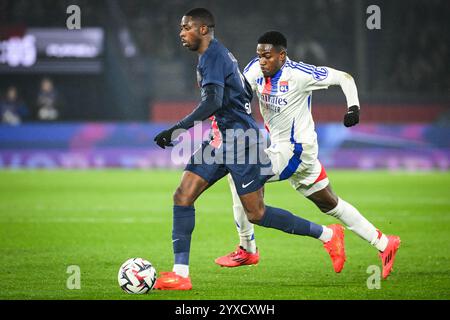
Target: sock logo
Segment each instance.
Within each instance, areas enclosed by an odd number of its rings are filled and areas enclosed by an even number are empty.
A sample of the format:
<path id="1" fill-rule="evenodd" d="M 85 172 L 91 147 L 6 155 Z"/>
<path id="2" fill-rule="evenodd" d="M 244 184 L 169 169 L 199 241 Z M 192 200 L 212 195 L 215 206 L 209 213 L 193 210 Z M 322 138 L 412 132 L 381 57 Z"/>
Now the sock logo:
<path id="1" fill-rule="evenodd" d="M 377 239 L 381 239 L 382 233 L 381 231 L 377 229 L 376 232 L 377 230 L 378 236 L 377 234 Z"/>

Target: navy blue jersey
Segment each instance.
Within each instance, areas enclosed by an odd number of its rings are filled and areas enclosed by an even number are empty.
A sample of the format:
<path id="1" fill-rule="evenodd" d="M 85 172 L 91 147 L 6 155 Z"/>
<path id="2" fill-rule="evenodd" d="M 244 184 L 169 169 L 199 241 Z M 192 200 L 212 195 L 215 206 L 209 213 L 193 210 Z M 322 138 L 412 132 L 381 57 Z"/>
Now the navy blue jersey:
<path id="1" fill-rule="evenodd" d="M 240 72 L 235 58 L 218 40 L 212 40 L 207 50 L 200 56 L 197 71 L 199 85 L 203 92 L 205 86 L 213 84 L 223 87 L 224 91 L 221 107 L 214 113 L 212 126 L 213 134 L 213 140 L 203 142 L 202 146 L 193 154 L 185 169 L 194 173 L 207 181 L 210 186 L 230 172 L 235 182 L 238 194 L 243 195 L 260 189 L 273 174 L 270 161 L 264 150 L 267 146 L 251 113 L 250 103 L 252 98 L 252 90 L 250 85 Z M 229 135 L 229 129 L 234 130 Z"/>
<path id="2" fill-rule="evenodd" d="M 250 104 L 253 94 L 250 86 L 239 70 L 237 61 L 229 50 L 217 40 L 213 38 L 207 50 L 200 56 L 197 68 L 197 79 L 201 89 L 206 85 L 211 84 L 215 84 L 224 87 L 224 94 L 222 106 L 214 115 L 220 132 L 224 135 L 226 129 L 241 129 L 246 130 L 250 128 L 259 129 L 254 119 L 251 115 L 251 109 Z"/>

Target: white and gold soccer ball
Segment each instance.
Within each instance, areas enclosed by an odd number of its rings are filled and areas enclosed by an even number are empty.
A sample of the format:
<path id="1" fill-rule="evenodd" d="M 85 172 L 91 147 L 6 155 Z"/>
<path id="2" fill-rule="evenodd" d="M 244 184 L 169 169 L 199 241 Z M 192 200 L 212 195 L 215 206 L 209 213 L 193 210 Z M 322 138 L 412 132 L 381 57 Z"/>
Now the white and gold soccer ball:
<path id="1" fill-rule="evenodd" d="M 118 277 L 118 281 L 121 288 L 126 292 L 132 294 L 141 294 L 148 293 L 153 287 L 156 281 L 156 271 L 152 264 L 148 261 L 144 259 L 140 258 L 131 258 L 122 264 L 119 270 Z"/>

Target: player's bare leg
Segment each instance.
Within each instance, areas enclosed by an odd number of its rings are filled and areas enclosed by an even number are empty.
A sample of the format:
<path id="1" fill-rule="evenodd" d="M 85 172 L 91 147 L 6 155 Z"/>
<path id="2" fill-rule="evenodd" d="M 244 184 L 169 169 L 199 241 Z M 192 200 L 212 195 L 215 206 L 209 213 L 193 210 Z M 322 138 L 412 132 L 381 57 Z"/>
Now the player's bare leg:
<path id="1" fill-rule="evenodd" d="M 192 206 L 197 198 L 210 186 L 207 181 L 198 175 L 192 172 L 188 171 L 184 171 L 181 180 L 180 184 L 177 188 L 173 196 L 174 205 L 181 206 Z"/>
<path id="2" fill-rule="evenodd" d="M 333 192 L 331 187 L 329 183 L 328 186 L 321 190 L 316 192 L 309 196 L 307 198 L 313 202 L 321 211 L 325 213 L 330 211 L 336 207 L 338 203 L 338 199 L 337 195 Z"/>
<path id="3" fill-rule="evenodd" d="M 332 190 L 330 184 L 325 188 L 310 195 L 307 198 L 314 202 L 319 209 L 326 214 L 334 217 L 338 219 L 351 230 L 370 243 L 380 251 L 380 256 L 382 260 L 383 274 L 383 278 L 387 278 L 392 269 L 396 253 L 400 244 L 400 239 L 398 236 L 384 235 L 381 231 L 377 229 L 353 206 L 337 196 Z"/>
<path id="4" fill-rule="evenodd" d="M 233 211 L 234 219 L 240 239 L 240 242 L 235 251 L 215 259 L 215 263 L 224 267 L 235 267 L 249 265 L 256 265 L 259 261 L 259 251 L 257 250 L 254 232 L 254 225 L 248 221 L 248 220 L 238 194 L 233 180 L 230 174 L 228 174 L 228 180 L 232 196 L 233 204 Z"/>
<path id="5" fill-rule="evenodd" d="M 308 236 L 318 239 L 327 244 L 326 248 L 332 260 L 335 272 L 340 272 L 343 268 L 346 259 L 345 254 L 343 227 L 339 225 L 334 225 L 329 227 L 321 226 L 307 220 L 301 218 L 283 209 L 266 206 L 263 199 L 263 188 L 256 191 L 239 196 L 239 197 L 248 219 L 251 223 L 270 228 L 274 228 L 287 233 Z"/>
<path id="6" fill-rule="evenodd" d="M 154 288 L 162 290 L 190 290 L 192 286 L 189 276 L 189 257 L 191 237 L 195 223 L 195 215 L 194 202 L 209 186 L 208 182 L 198 175 L 189 171 L 184 171 L 180 184 L 176 190 L 173 197 L 174 206 L 173 209 L 173 224 L 172 239 L 175 258 L 174 264 L 172 272 L 163 272 L 156 282 Z"/>

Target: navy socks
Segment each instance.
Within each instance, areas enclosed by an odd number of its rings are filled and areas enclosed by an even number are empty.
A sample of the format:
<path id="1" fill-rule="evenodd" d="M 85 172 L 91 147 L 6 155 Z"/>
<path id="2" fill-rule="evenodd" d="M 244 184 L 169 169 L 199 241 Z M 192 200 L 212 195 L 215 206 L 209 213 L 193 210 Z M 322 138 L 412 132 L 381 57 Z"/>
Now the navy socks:
<path id="1" fill-rule="evenodd" d="M 308 236 L 315 238 L 319 238 L 323 231 L 323 227 L 314 223 L 299 217 L 293 214 L 288 211 L 278 208 L 266 206 L 265 214 L 259 223 L 260 226 L 277 229 L 283 231 L 287 233 Z"/>
<path id="2" fill-rule="evenodd" d="M 190 251 L 191 235 L 194 229 L 195 223 L 195 208 L 192 206 L 178 206 L 174 205 L 173 210 L 173 226 L 172 235 L 173 249 L 175 257 L 175 264 L 189 265 L 189 255 Z M 308 236 L 315 238 L 319 238 L 323 231 L 323 227 L 314 223 L 299 217 L 285 210 L 278 208 L 266 206 L 265 213 L 259 225 L 270 228 L 278 229 L 287 233 L 299 235 Z"/>
<path id="3" fill-rule="evenodd" d="M 175 257 L 175 264 L 189 265 L 189 255 L 190 251 L 191 235 L 194 229 L 195 223 L 195 208 L 192 206 L 181 206 L 173 205 L 173 226 L 172 235 L 173 249 Z"/>

